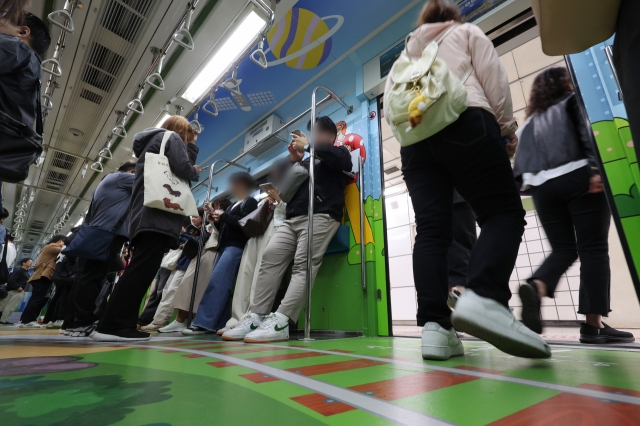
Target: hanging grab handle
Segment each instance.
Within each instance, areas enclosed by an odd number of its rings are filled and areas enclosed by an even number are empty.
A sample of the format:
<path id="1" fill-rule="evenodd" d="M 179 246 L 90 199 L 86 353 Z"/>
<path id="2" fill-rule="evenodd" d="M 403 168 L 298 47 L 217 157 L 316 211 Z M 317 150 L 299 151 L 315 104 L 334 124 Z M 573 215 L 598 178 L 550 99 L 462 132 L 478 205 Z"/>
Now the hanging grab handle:
<path id="1" fill-rule="evenodd" d="M 165 87 L 165 85 L 161 75 L 159 72 L 155 72 L 147 77 L 146 82 L 152 87 L 158 90 L 163 91 L 164 91 Z"/>
<path id="2" fill-rule="evenodd" d="M 123 124 L 119 124 L 112 130 L 111 134 L 117 137 L 125 138 L 127 137 L 127 133 L 125 128 Z"/>
<path id="3" fill-rule="evenodd" d="M 112 153 L 109 148 L 105 147 L 99 152 L 98 156 L 107 160 L 111 160 L 113 157 Z"/>
<path id="4" fill-rule="evenodd" d="M 47 94 L 42 95 L 43 102 L 42 103 L 42 108 L 49 110 L 52 110 L 53 108 L 53 103 L 51 99 L 51 95 Z"/>
<path id="5" fill-rule="evenodd" d="M 98 162 L 93 163 L 92 167 L 91 165 L 91 170 L 101 173 L 104 171 L 102 164 L 99 160 Z"/>
<path id="6" fill-rule="evenodd" d="M 177 44 L 181 46 L 190 51 L 191 51 L 195 48 L 193 38 L 188 28 L 184 26 L 173 35 L 173 41 Z M 185 38 L 187 39 L 186 43 L 182 40 Z"/>
<path id="7" fill-rule="evenodd" d="M 50 13 L 48 16 L 48 19 L 51 24 L 67 32 L 72 33 L 75 31 L 73 20 L 71 15 L 66 9 L 62 9 Z M 55 20 L 56 16 L 63 16 L 67 21 L 68 19 L 68 24 L 66 25 L 62 23 Z"/>
<path id="8" fill-rule="evenodd" d="M 134 113 L 140 114 L 144 114 L 144 108 L 142 102 L 138 96 L 127 104 L 127 109 L 133 112 Z"/>
<path id="9" fill-rule="evenodd" d="M 209 99 L 209 100 L 204 106 L 203 104 L 202 110 L 206 113 L 215 117 L 217 117 L 219 113 L 219 111 L 214 99 Z M 208 107 L 209 105 L 214 109 L 211 111 L 207 109 L 207 105 Z"/>
<path id="10" fill-rule="evenodd" d="M 263 49 L 264 45 L 264 40 L 261 40 L 259 44 L 258 49 L 253 52 L 250 56 L 250 60 L 259 66 L 264 69 L 268 69 L 268 64 L 267 62 L 266 55 Z"/>
<path id="11" fill-rule="evenodd" d="M 195 131 L 198 133 L 202 133 L 204 131 L 204 127 L 198 120 L 198 112 L 197 110 L 194 116 L 194 120 L 190 122 L 190 124 L 194 130 Z"/>
<path id="12" fill-rule="evenodd" d="M 42 61 L 41 65 L 44 72 L 51 74 L 57 77 L 61 77 L 62 76 L 62 72 L 59 61 L 55 58 L 51 58 L 43 61 Z M 52 64 L 51 69 L 46 68 L 46 66 L 51 63 Z"/>

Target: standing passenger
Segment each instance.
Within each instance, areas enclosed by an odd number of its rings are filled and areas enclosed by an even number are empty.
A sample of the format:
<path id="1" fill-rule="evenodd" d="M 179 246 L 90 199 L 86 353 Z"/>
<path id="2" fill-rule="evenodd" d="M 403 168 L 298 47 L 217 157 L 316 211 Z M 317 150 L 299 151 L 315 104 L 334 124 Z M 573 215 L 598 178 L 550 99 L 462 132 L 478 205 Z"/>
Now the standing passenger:
<path id="1" fill-rule="evenodd" d="M 184 216 L 144 206 L 144 173 L 146 152 L 159 153 L 165 131 L 174 131 L 164 149 L 172 171 L 178 177 L 193 181 L 198 179 L 201 168 L 194 165 L 198 150 L 195 144 L 195 133 L 186 118 L 179 116 L 172 116 L 163 123 L 161 128 L 150 128 L 135 135 L 133 149 L 138 159 L 130 209 L 130 223 L 129 234 L 133 251 L 131 262 L 120 279 L 116 284 L 110 297 L 104 313 L 92 338 L 98 341 L 126 341 L 149 340 L 150 334 L 136 330 L 140 304 L 149 286 L 158 270 L 165 252 L 169 249 L 177 249 Z"/>
<path id="2" fill-rule="evenodd" d="M 438 56 L 459 79 L 472 68 L 472 72 L 464 84 L 467 91 L 469 108 L 453 123 L 423 141 L 401 148 L 402 169 L 415 212 L 417 233 L 413 256 L 413 271 L 418 298 L 418 326 L 424 326 L 422 334 L 422 358 L 444 360 L 464 353 L 464 349 L 452 326 L 481 339 L 512 355 L 535 358 L 551 356 L 549 347 L 541 338 L 515 319 L 508 306 L 511 295 L 508 283 L 514 266 L 525 225 L 524 212 L 503 139 L 509 139 L 511 148 L 517 143 L 508 79 L 492 43 L 478 27 L 472 24 L 462 24 L 460 9 L 446 0 L 428 0 L 421 13 L 419 29 L 415 31 L 407 47 L 411 57 L 421 57 L 423 49 L 453 26 L 457 26 L 440 43 Z M 448 283 L 447 252 L 452 239 L 453 195 L 454 187 L 476 213 L 481 232 L 469 259 L 466 292 L 460 297 L 453 314 L 447 305 Z M 390 72 L 385 92 L 389 92 L 394 82 Z"/>
<path id="3" fill-rule="evenodd" d="M 541 72 L 534 81 L 527 109 L 527 120 L 518 133 L 520 143 L 515 162 L 514 173 L 523 180 L 523 189 L 530 189 L 539 217 L 553 251 L 527 282 L 520 287 L 519 293 L 523 303 L 523 323 L 538 334 L 542 332 L 540 311 L 541 299 L 546 296 L 553 298 L 559 279 L 580 256 L 581 263 L 578 313 L 586 316 L 586 322 L 581 324 L 580 341 L 584 343 L 608 343 L 631 342 L 635 340 L 633 334 L 616 330 L 601 321 L 610 311 L 610 272 L 608 241 L 611 216 L 588 133 L 589 129 L 579 108 L 568 71 L 563 67 L 554 67 Z"/>

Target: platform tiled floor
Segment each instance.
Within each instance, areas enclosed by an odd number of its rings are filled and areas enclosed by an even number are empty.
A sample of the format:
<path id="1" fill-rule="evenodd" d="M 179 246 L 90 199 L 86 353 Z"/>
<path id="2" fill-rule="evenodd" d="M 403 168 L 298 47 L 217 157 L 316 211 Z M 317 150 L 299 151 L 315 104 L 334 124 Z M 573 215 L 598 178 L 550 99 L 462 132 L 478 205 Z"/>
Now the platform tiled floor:
<path id="1" fill-rule="evenodd" d="M 640 349 L 607 350 L 566 345 L 553 347 L 553 357 L 548 360 L 528 360 L 511 357 L 484 343 L 465 342 L 466 355 L 443 362 L 424 362 L 420 356 L 420 340 L 408 338 L 354 338 L 307 342 L 293 341 L 263 346 L 222 342 L 215 336 L 188 339 L 180 337 L 160 337 L 139 345 L 99 345 L 88 339 L 69 339 L 49 331 L 11 331 L 4 329 L 0 334 L 0 422 L 3 426 L 24 425 L 183 425 L 204 424 L 227 425 L 381 425 L 385 424 L 538 425 L 636 425 L 640 416 Z"/>

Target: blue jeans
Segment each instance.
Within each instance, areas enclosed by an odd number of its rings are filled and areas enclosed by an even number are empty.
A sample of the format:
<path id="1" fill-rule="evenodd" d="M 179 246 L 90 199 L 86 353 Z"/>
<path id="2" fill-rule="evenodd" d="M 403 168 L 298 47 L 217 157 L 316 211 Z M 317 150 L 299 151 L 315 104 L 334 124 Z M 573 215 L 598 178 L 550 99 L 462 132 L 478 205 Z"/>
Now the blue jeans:
<path id="1" fill-rule="evenodd" d="M 218 258 L 213 270 L 209 283 L 198 308 L 197 315 L 193 324 L 196 326 L 210 330 L 215 331 L 224 327 L 228 318 L 223 318 L 225 313 L 230 294 L 239 266 L 243 252 L 243 248 L 228 246 L 219 250 Z"/>

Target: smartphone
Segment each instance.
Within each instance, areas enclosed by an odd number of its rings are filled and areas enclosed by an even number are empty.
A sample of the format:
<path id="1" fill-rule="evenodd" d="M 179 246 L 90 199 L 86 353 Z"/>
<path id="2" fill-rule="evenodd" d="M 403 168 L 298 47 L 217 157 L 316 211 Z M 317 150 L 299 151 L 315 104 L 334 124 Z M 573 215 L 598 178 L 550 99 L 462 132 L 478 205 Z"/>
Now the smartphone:
<path id="1" fill-rule="evenodd" d="M 277 190 L 277 188 L 271 183 L 265 183 L 259 185 L 260 189 L 264 191 L 265 192 L 267 192 L 271 190 Z"/>
<path id="2" fill-rule="evenodd" d="M 298 136 L 303 136 L 302 132 L 299 130 L 297 129 L 292 132 L 292 133 Z"/>

